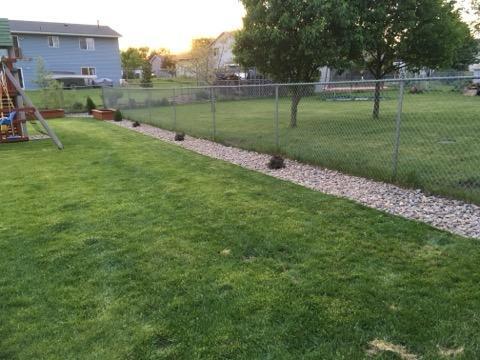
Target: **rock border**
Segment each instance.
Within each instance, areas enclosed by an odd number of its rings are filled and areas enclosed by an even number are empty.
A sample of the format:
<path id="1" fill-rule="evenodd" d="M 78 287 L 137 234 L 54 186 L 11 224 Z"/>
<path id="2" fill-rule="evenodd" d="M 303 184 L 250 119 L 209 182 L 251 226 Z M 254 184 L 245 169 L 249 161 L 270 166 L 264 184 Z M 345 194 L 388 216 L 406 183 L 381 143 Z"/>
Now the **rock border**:
<path id="1" fill-rule="evenodd" d="M 285 160 L 286 168 L 278 170 L 271 170 L 266 166 L 272 156 L 227 146 L 207 140 L 186 136 L 183 142 L 174 142 L 175 133 L 146 124 L 136 128 L 132 127 L 133 122 L 126 120 L 111 123 L 124 128 L 153 137 L 209 157 L 221 160 L 280 179 L 292 182 L 310 189 L 335 196 L 349 199 L 371 208 L 412 220 L 423 222 L 439 229 L 463 236 L 480 239 L 480 207 L 462 201 L 427 195 L 420 190 L 405 189 L 398 186 L 349 175 L 291 160 Z"/>

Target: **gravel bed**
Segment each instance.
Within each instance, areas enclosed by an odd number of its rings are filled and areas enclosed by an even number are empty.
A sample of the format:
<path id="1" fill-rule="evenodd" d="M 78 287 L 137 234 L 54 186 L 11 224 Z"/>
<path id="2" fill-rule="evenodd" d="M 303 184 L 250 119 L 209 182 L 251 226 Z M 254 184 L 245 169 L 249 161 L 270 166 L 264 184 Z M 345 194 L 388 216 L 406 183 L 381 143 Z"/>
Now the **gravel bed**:
<path id="1" fill-rule="evenodd" d="M 289 181 L 320 192 L 353 200 L 366 206 L 409 219 L 420 221 L 429 224 L 434 227 L 464 236 L 480 239 L 480 207 L 460 201 L 434 196 L 428 196 L 419 190 L 404 189 L 394 185 L 343 174 L 339 172 L 304 164 L 290 160 L 286 160 L 286 168 L 279 170 L 271 170 L 266 166 L 272 156 L 226 146 L 210 141 L 186 136 L 184 142 L 175 142 L 173 132 L 143 124 L 139 127 L 133 129 L 131 121 L 125 120 L 121 122 L 112 122 L 113 124 L 148 135 L 210 157 L 222 160 L 281 179 Z"/>

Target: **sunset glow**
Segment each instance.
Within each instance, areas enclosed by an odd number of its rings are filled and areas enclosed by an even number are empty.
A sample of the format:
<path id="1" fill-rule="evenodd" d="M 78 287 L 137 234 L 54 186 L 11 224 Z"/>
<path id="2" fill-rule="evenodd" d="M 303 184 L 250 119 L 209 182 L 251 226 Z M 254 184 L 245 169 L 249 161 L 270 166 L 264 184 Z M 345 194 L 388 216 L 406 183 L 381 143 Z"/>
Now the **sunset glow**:
<path id="1" fill-rule="evenodd" d="M 41 2 L 34 0 L 26 0 L 19 11 L 18 7 L 5 7 L 2 11 L 1 17 L 18 20 L 28 20 L 92 24 L 96 24 L 97 20 L 103 25 L 108 25 L 123 35 L 119 42 L 122 49 L 131 46 L 148 46 L 152 48 L 168 48 L 173 52 L 180 52 L 188 50 L 193 37 L 215 37 L 222 32 L 241 28 L 244 11 L 242 4 L 237 0 L 177 0 L 173 1 L 167 0 L 154 1 L 139 0 L 126 3 L 120 2 L 84 0 L 81 4 L 74 4 L 70 1 L 58 0 L 46 0 Z"/>

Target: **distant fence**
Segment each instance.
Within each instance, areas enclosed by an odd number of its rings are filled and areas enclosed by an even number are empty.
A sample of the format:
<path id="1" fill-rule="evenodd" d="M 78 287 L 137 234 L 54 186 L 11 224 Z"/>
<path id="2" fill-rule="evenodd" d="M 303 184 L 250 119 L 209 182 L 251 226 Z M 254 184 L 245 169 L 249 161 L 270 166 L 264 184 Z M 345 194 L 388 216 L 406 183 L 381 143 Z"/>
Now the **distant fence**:
<path id="1" fill-rule="evenodd" d="M 473 83 L 474 77 L 450 77 L 444 78 L 396 79 L 380 81 L 356 81 L 298 84 L 277 84 L 199 87 L 162 89 L 103 88 L 103 98 L 107 107 L 119 108 L 127 118 L 171 130 L 184 132 L 193 136 L 211 139 L 232 146 L 268 153 L 278 153 L 294 159 L 347 173 L 421 189 L 434 193 L 480 203 L 480 97 Z M 374 116 L 374 108 L 378 109 L 378 116 Z"/>
<path id="2" fill-rule="evenodd" d="M 87 111 L 86 106 L 86 100 L 89 96 L 94 102 L 97 107 L 103 107 L 102 88 L 86 87 L 76 87 L 74 88 L 68 88 L 62 89 L 52 88 L 32 90 L 27 90 L 26 93 L 31 99 L 35 106 L 41 109 L 63 109 L 68 113 L 82 113 Z"/>

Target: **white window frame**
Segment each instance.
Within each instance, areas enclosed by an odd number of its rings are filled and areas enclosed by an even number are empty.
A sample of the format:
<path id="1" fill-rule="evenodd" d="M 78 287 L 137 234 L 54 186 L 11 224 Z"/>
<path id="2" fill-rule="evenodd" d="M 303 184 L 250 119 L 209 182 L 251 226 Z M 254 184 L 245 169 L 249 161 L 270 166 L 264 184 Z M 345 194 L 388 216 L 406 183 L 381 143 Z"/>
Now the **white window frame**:
<path id="1" fill-rule="evenodd" d="M 94 51 L 95 49 L 95 39 L 91 37 L 83 37 L 79 39 L 79 47 L 81 50 L 88 51 Z M 82 48 L 82 40 L 84 40 L 86 45 L 86 48 Z"/>
<path id="2" fill-rule="evenodd" d="M 90 76 L 96 76 L 96 67 L 90 66 L 82 66 L 80 72 L 81 75 Z M 87 74 L 84 74 L 83 71 L 85 69 L 87 69 Z M 91 69 L 92 71 L 92 68 L 94 73 L 92 75 Z"/>
<path id="3" fill-rule="evenodd" d="M 59 48 L 60 46 L 60 40 L 59 36 L 52 35 L 48 35 L 50 36 L 47 36 L 47 43 L 50 49 L 51 48 Z M 52 40 L 51 42 L 49 41 Z"/>

